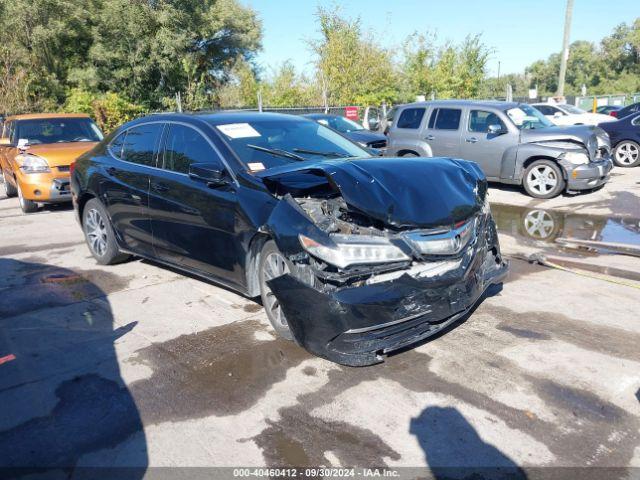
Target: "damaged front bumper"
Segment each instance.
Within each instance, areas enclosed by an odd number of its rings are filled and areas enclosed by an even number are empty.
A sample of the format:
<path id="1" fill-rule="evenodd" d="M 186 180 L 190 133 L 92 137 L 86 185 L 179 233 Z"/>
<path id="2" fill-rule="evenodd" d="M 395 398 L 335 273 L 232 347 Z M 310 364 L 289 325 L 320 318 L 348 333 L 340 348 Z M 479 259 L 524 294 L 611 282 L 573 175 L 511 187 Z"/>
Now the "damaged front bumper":
<path id="1" fill-rule="evenodd" d="M 391 280 L 366 282 L 329 291 L 314 286 L 290 273 L 272 280 L 268 284 L 279 301 L 295 339 L 310 352 L 344 365 L 363 366 L 381 362 L 386 354 L 414 344 L 441 331 L 470 312 L 489 287 L 502 282 L 508 271 L 508 266 L 501 256 L 493 221 L 489 219 L 491 235 L 480 234 L 464 254 L 456 268 L 440 275 L 427 277 L 413 276 L 410 268 Z"/>

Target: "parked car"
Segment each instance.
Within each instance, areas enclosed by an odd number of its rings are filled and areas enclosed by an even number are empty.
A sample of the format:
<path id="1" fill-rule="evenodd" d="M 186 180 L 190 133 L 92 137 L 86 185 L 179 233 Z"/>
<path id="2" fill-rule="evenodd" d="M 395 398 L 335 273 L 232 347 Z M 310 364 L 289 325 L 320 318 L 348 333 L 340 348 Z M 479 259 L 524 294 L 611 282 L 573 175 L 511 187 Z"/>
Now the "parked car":
<path id="1" fill-rule="evenodd" d="M 537 103 L 531 105 L 538 110 L 548 119 L 553 123 L 557 125 L 597 125 L 605 122 L 616 121 L 610 115 L 588 112 L 572 105 L 566 104 Z"/>
<path id="2" fill-rule="evenodd" d="M 603 106 L 597 107 L 596 111 L 601 114 L 608 115 L 615 117 L 617 117 L 617 113 L 624 107 L 620 105 L 605 105 Z"/>
<path id="3" fill-rule="evenodd" d="M 369 157 L 367 151 L 329 128 L 298 116 L 262 113 L 217 113 L 192 115 L 178 114 L 153 115 L 125 124 L 75 163 L 72 179 L 74 205 L 92 255 L 101 264 L 113 264 L 135 254 L 218 282 L 251 297 L 260 296 L 274 330 L 286 338 L 292 338 L 311 352 L 345 365 L 364 365 L 383 361 L 383 356 L 435 334 L 470 311 L 490 285 L 501 282 L 506 273 L 487 199 L 487 181 L 475 163 L 448 159 L 421 160 Z"/>
<path id="4" fill-rule="evenodd" d="M 342 116 L 325 114 L 308 114 L 304 116 L 326 126 L 330 127 L 363 147 L 384 150 L 387 145 L 387 139 L 384 134 L 370 131 L 366 129 L 361 125 L 354 121 Z"/>
<path id="5" fill-rule="evenodd" d="M 536 198 L 552 198 L 566 190 L 571 192 L 596 188 L 607 182 L 612 165 L 608 137 L 601 128 L 590 126 L 556 127 L 536 109 L 526 104 L 492 101 L 449 100 L 407 104 L 397 108 L 388 136 L 389 142 L 386 156 L 454 157 L 477 162 L 489 180 L 508 184 L 523 185 L 528 194 Z"/>
<path id="6" fill-rule="evenodd" d="M 600 125 L 608 134 L 613 148 L 613 160 L 616 165 L 620 167 L 634 167 L 640 165 L 640 112 L 623 118 L 618 121 Z"/>
<path id="7" fill-rule="evenodd" d="M 58 203 L 71 201 L 71 193 L 69 189 L 69 166 L 78 156 L 94 147 L 103 137 L 99 127 L 85 114 L 30 114 L 7 117 L 0 139 L 0 166 L 7 198 L 18 196 L 22 212 L 31 213 L 36 211 L 39 203 Z"/>
<path id="8" fill-rule="evenodd" d="M 620 119 L 621 119 L 636 113 L 640 113 L 640 102 L 632 104 L 631 104 L 618 111 L 615 116 Z"/>

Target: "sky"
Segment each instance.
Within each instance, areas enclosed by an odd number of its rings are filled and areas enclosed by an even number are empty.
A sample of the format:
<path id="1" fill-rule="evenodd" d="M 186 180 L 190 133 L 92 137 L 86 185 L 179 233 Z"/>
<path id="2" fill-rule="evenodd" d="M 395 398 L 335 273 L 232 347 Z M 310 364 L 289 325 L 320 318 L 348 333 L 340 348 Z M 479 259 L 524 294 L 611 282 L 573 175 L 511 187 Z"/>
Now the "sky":
<path id="1" fill-rule="evenodd" d="M 265 73 L 290 59 L 299 71 L 312 72 L 312 58 L 305 41 L 319 36 L 314 14 L 318 5 L 331 9 L 337 5 L 342 14 L 354 18 L 360 16 L 364 29 L 373 32 L 382 46 L 400 49 L 403 40 L 413 32 L 436 32 L 439 40 L 462 41 L 468 34 L 481 34 L 483 42 L 493 50 L 488 66 L 489 75 L 496 75 L 500 62 L 500 74 L 523 72 L 525 67 L 539 59 L 546 59 L 550 54 L 561 51 L 566 0 L 561 0 L 377 0 L 240 0 L 255 9 L 263 22 L 263 50 L 257 58 Z M 570 41 L 583 40 L 597 42 L 612 31 L 616 25 L 640 17 L 640 0 L 575 0 Z"/>

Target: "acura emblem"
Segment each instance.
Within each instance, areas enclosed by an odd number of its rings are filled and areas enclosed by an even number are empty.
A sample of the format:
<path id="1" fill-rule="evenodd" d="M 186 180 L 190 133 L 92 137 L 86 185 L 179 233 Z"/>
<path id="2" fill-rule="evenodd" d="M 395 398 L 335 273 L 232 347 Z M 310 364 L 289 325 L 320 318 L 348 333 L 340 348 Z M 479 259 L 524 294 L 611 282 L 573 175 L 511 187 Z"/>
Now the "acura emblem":
<path id="1" fill-rule="evenodd" d="M 460 235 L 456 235 L 453 239 L 453 248 L 455 252 L 459 251 L 460 248 L 462 243 L 462 239 L 461 239 Z"/>

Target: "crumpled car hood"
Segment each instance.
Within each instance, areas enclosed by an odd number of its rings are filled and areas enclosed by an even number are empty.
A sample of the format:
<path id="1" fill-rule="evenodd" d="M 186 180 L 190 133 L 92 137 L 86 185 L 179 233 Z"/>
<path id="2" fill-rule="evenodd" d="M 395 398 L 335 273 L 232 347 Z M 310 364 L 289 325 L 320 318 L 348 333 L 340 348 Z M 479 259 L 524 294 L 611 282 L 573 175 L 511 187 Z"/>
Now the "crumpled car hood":
<path id="1" fill-rule="evenodd" d="M 522 143 L 527 143 L 545 141 L 560 141 L 573 140 L 587 145 L 589 138 L 594 135 L 598 136 L 604 133 L 598 126 L 577 125 L 575 126 L 557 126 L 540 129 L 522 130 L 521 135 Z"/>
<path id="2" fill-rule="evenodd" d="M 483 173 L 475 163 L 447 158 L 383 158 L 343 159 L 301 162 L 267 170 L 258 175 L 274 195 L 311 196 L 334 195 L 338 192 L 350 208 L 394 228 L 426 228 L 451 225 L 468 218 L 480 210 L 486 195 L 487 183 Z"/>

